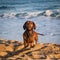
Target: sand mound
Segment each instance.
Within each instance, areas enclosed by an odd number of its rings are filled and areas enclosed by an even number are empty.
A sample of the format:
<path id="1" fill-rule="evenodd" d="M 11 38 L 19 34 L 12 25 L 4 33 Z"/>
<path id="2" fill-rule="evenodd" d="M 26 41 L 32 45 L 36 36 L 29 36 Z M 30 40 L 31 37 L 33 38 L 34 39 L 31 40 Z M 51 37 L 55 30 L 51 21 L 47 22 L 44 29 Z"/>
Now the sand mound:
<path id="1" fill-rule="evenodd" d="M 40 43 L 36 45 L 32 48 L 24 48 L 24 47 L 23 43 L 18 41 L 12 40 L 1 40 L 0 38 L 0 60 L 60 60 L 60 45 L 48 43 Z"/>

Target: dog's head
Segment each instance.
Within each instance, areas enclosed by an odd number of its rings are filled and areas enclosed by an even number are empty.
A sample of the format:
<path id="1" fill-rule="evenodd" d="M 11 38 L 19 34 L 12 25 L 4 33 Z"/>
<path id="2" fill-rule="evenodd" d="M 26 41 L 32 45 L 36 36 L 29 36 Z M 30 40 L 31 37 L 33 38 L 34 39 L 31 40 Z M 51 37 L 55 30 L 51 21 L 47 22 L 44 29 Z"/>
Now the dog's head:
<path id="1" fill-rule="evenodd" d="M 24 31 L 25 30 L 29 30 L 36 29 L 36 26 L 34 22 L 32 21 L 26 21 L 23 26 Z"/>

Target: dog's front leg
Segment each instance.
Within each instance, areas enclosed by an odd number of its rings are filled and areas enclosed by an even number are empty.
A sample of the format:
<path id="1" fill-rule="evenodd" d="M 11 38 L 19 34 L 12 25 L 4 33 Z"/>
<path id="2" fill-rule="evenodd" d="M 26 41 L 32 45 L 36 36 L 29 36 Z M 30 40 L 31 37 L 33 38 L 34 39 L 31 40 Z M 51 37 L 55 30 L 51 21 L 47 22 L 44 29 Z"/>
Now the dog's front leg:
<path id="1" fill-rule="evenodd" d="M 38 35 L 36 33 L 35 40 L 36 44 L 38 44 Z"/>
<path id="2" fill-rule="evenodd" d="M 24 47 L 27 47 L 27 44 L 25 40 L 24 41 Z"/>

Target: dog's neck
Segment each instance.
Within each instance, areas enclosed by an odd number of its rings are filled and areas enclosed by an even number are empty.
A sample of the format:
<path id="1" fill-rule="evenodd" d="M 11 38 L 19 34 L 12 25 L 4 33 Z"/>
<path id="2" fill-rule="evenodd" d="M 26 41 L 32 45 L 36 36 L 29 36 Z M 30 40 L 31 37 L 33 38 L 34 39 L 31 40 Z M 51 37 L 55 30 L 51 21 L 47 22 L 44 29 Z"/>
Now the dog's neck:
<path id="1" fill-rule="evenodd" d="M 28 32 L 27 30 L 27 35 L 28 37 L 33 35 L 33 30 L 29 30 Z"/>

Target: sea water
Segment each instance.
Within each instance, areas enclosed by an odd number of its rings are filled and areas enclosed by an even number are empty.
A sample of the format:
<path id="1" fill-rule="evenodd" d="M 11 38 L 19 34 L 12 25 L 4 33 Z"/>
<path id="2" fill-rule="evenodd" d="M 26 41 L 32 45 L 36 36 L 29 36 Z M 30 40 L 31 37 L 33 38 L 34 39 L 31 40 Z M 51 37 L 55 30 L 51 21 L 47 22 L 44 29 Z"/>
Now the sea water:
<path id="1" fill-rule="evenodd" d="M 23 35 L 24 29 L 23 28 L 23 24 L 28 20 L 34 21 L 36 25 L 37 26 L 35 31 L 38 33 L 44 34 L 44 36 L 38 35 L 38 39 L 39 43 L 53 43 L 60 44 L 60 0 L 0 0 L 0 38 L 11 40 L 16 40 L 23 41 Z"/>

